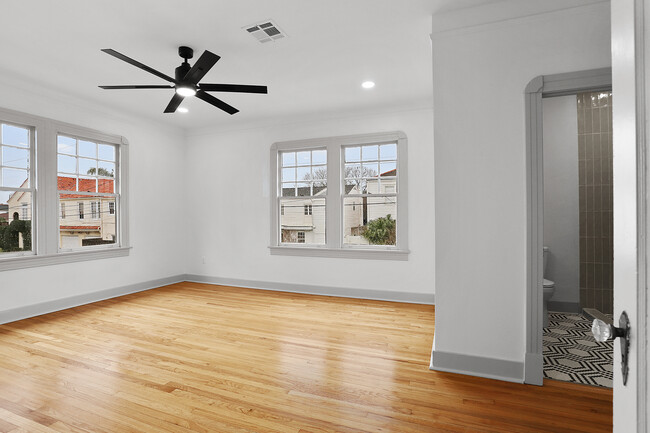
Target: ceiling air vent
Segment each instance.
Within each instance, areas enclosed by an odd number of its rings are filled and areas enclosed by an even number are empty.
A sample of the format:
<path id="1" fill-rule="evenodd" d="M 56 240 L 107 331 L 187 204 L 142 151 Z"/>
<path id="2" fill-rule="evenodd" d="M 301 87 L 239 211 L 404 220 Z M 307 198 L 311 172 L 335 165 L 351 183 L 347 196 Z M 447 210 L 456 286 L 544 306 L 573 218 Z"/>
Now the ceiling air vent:
<path id="1" fill-rule="evenodd" d="M 272 20 L 266 20 L 243 28 L 261 43 L 272 42 L 283 38 L 287 36 Z"/>

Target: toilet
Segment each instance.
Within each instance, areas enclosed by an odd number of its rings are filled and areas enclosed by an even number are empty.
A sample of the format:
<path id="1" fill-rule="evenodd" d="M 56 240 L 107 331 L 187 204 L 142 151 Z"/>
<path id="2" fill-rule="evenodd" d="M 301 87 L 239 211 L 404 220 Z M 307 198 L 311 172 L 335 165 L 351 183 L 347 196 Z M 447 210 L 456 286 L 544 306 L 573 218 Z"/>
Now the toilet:
<path id="1" fill-rule="evenodd" d="M 543 327 L 548 327 L 549 322 L 548 313 L 548 302 L 554 294 L 555 286 L 554 282 L 543 277 Z M 546 275 L 547 261 L 549 248 L 545 246 L 543 248 L 543 269 L 544 275 Z"/>

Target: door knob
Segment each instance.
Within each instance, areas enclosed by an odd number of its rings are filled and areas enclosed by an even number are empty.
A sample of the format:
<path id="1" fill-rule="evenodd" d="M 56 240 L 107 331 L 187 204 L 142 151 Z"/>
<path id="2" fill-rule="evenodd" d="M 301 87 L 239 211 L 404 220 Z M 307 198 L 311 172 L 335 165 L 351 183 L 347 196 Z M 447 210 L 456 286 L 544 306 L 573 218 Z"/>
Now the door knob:
<path id="1" fill-rule="evenodd" d="M 626 385 L 629 369 L 628 365 L 629 349 L 630 325 L 627 314 L 624 310 L 619 319 L 619 327 L 616 327 L 603 321 L 598 319 L 594 319 L 592 325 L 592 333 L 596 341 L 601 342 L 605 342 L 611 338 L 613 340 L 620 337 L 621 351 L 622 360 L 621 361 L 621 365 L 623 380 L 623 384 Z"/>

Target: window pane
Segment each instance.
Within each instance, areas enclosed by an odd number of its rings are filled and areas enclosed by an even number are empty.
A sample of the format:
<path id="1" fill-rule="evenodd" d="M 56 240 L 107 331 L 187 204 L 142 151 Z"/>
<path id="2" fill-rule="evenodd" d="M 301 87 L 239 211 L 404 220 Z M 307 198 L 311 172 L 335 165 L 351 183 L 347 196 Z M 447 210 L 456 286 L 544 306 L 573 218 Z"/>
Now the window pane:
<path id="1" fill-rule="evenodd" d="M 98 158 L 104 160 L 115 162 L 115 146 L 111 145 L 99 144 L 98 147 Z"/>
<path id="2" fill-rule="evenodd" d="M 397 191 L 397 184 L 396 177 L 383 177 L 380 179 L 381 183 L 381 187 L 380 185 L 381 191 L 378 192 L 380 193 L 396 193 Z"/>
<path id="3" fill-rule="evenodd" d="M 395 176 L 396 174 L 397 167 L 396 162 L 381 162 L 380 165 L 380 173 L 382 177 L 385 176 Z"/>
<path id="4" fill-rule="evenodd" d="M 25 128 L 10 125 L 2 124 L 2 144 L 17 146 L 22 147 L 29 147 L 29 130 Z"/>
<path id="5" fill-rule="evenodd" d="M 32 197 L 30 192 L 14 191 L 0 191 L 0 254 L 5 253 L 23 251 L 32 251 Z"/>
<path id="6" fill-rule="evenodd" d="M 362 177 L 376 177 L 379 173 L 379 167 L 378 163 L 374 162 L 370 163 L 366 163 L 364 162 L 362 166 Z"/>
<path id="7" fill-rule="evenodd" d="M 311 163 L 311 151 L 304 151 L 300 152 L 297 152 L 297 165 L 310 165 Z"/>
<path id="8" fill-rule="evenodd" d="M 115 183 L 113 179 L 106 179 L 100 178 L 97 180 L 98 188 L 98 192 L 103 193 L 117 193 L 116 189 L 115 188 Z"/>
<path id="9" fill-rule="evenodd" d="M 345 148 L 345 162 L 357 162 L 361 160 L 361 148 L 359 147 L 347 147 L 349 148 Z"/>
<path id="10" fill-rule="evenodd" d="M 22 168 L 26 169 L 29 168 L 29 149 L 21 149 L 13 147 L 2 146 L 2 165 L 11 167 Z"/>
<path id="11" fill-rule="evenodd" d="M 2 182 L 0 185 L 4 187 L 17 188 L 29 188 L 29 184 L 28 171 L 24 170 L 8 168 L 1 168 L 2 172 Z"/>
<path id="12" fill-rule="evenodd" d="M 282 165 L 283 167 L 294 166 L 296 165 L 296 153 L 294 152 L 283 152 L 282 155 Z"/>
<path id="13" fill-rule="evenodd" d="M 77 173 L 76 164 L 76 158 L 74 157 L 63 155 L 58 155 L 58 171 L 66 173 Z"/>
<path id="14" fill-rule="evenodd" d="M 294 183 L 283 183 L 281 187 L 281 196 L 295 196 L 296 194 L 296 184 Z"/>
<path id="15" fill-rule="evenodd" d="M 396 245 L 396 197 L 349 197 L 344 199 L 344 244 L 349 245 Z"/>
<path id="16" fill-rule="evenodd" d="M 312 164 L 317 165 L 321 164 L 323 165 L 327 163 L 327 151 L 325 150 L 317 150 L 312 152 Z"/>
<path id="17" fill-rule="evenodd" d="M 362 149 L 362 160 L 365 161 L 370 161 L 374 160 L 374 161 L 378 160 L 378 146 L 376 145 L 371 145 L 369 146 L 363 146 Z"/>
<path id="18" fill-rule="evenodd" d="M 390 144 L 382 145 L 380 147 L 380 159 L 383 160 L 396 160 L 397 158 L 397 151 L 395 142 Z"/>
<path id="19" fill-rule="evenodd" d="M 78 158 L 79 170 L 79 174 L 84 175 L 97 175 L 97 161 L 93 159 Z"/>
<path id="20" fill-rule="evenodd" d="M 93 178 L 81 178 L 81 176 L 78 180 L 79 191 L 86 192 L 97 192 L 97 179 Z"/>
<path id="21" fill-rule="evenodd" d="M 350 179 L 345 179 L 345 194 L 363 194 L 367 193 L 367 180 L 363 178 L 354 178 Z"/>
<path id="22" fill-rule="evenodd" d="M 305 199 L 284 199 L 280 200 L 280 208 L 284 207 L 284 214 L 280 216 L 280 224 L 281 242 L 285 243 L 321 245 L 325 245 L 325 218 L 326 202 L 324 198 L 307 198 Z"/>
<path id="23" fill-rule="evenodd" d="M 71 155 L 76 155 L 76 140 L 73 138 L 58 135 L 57 143 L 58 153 L 66 154 Z"/>
<path id="24" fill-rule="evenodd" d="M 91 158 L 97 158 L 97 143 L 82 140 L 78 140 L 78 155 Z"/>
<path id="25" fill-rule="evenodd" d="M 73 249 L 96 245 L 111 244 L 116 243 L 116 222 L 115 197 L 83 196 L 73 194 L 59 194 L 59 227 L 60 231 L 59 246 L 62 250 Z"/>
<path id="26" fill-rule="evenodd" d="M 345 164 L 345 178 L 357 178 L 362 177 L 362 173 L 361 166 L 360 164 Z"/>
<path id="27" fill-rule="evenodd" d="M 297 186 L 297 195 L 300 196 L 311 196 L 312 194 L 311 187 L 311 183 L 306 182 L 304 183 L 300 183 L 300 182 L 296 184 Z"/>
<path id="28" fill-rule="evenodd" d="M 115 173 L 115 164 L 111 162 L 99 161 L 97 162 L 98 166 L 97 172 L 98 176 L 110 177 L 114 177 Z"/>
<path id="29" fill-rule="evenodd" d="M 295 181 L 296 179 L 296 169 L 294 168 L 283 168 L 282 171 L 282 181 L 284 182 L 291 181 Z"/>
<path id="30" fill-rule="evenodd" d="M 298 167 L 296 176 L 298 181 L 311 180 L 312 178 L 311 171 L 311 167 L 307 166 L 308 167 Z"/>

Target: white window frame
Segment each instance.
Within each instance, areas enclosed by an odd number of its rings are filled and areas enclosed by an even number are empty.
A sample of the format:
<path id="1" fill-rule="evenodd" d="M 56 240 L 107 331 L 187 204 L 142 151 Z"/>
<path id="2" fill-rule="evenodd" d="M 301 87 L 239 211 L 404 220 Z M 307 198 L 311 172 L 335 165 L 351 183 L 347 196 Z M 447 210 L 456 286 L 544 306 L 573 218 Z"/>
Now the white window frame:
<path id="1" fill-rule="evenodd" d="M 388 132 L 281 142 L 272 143 L 270 154 L 270 168 L 272 189 L 270 211 L 271 228 L 269 249 L 272 255 L 306 256 L 369 259 L 408 260 L 408 215 L 407 136 L 401 131 Z M 397 143 L 397 234 L 396 245 L 344 245 L 343 240 L 343 212 L 344 182 L 342 174 L 344 163 L 344 147 L 387 143 Z M 327 157 L 326 232 L 326 241 L 325 245 L 301 244 L 281 244 L 281 231 L 279 227 L 281 209 L 280 204 L 280 179 L 281 174 L 280 153 L 286 151 L 300 151 L 323 149 L 327 149 Z"/>
<path id="2" fill-rule="evenodd" d="M 128 179 L 129 147 L 128 142 L 124 137 L 24 113 L 8 109 L 0 108 L 0 122 L 30 128 L 32 139 L 32 148 L 30 170 L 32 193 L 32 251 L 16 255 L 12 253 L 0 253 L 0 271 L 44 266 L 98 259 L 128 256 L 130 251 L 128 217 Z M 119 195 L 119 202 L 116 206 L 117 232 L 117 240 L 115 244 L 89 246 L 73 250 L 59 250 L 60 212 L 58 193 L 57 156 L 57 135 L 78 137 L 93 141 L 116 145 L 118 151 L 116 169 L 116 189 Z"/>

